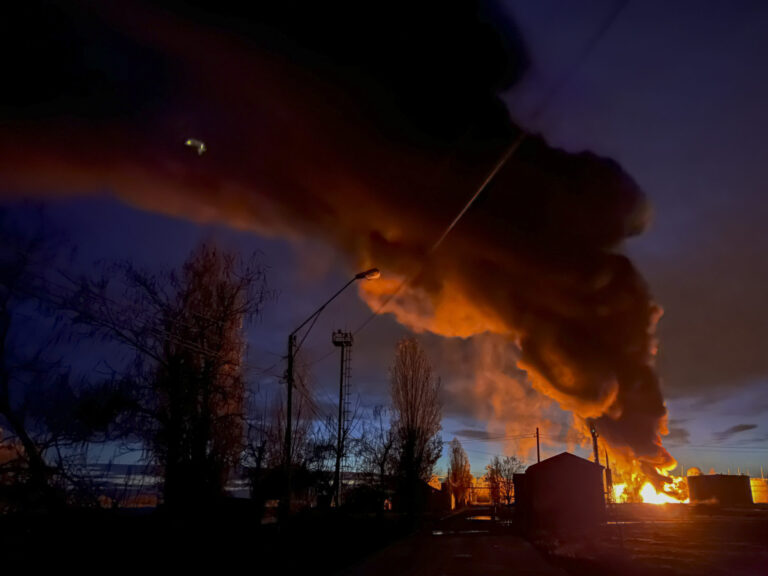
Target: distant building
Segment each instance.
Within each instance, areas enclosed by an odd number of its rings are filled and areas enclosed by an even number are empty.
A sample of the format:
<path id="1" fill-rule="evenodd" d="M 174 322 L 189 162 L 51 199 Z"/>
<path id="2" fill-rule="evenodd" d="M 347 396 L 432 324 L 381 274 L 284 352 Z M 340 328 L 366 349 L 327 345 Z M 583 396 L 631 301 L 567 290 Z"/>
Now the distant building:
<path id="1" fill-rule="evenodd" d="M 516 515 L 526 530 L 544 530 L 555 533 L 574 535 L 590 535 L 605 519 L 605 504 L 603 484 L 603 467 L 590 461 L 566 452 L 564 452 L 529 467 L 524 474 L 515 474 L 514 481 Z"/>
<path id="2" fill-rule="evenodd" d="M 749 477 L 745 475 L 733 475 L 713 474 L 711 475 L 704 475 L 688 476 L 689 497 L 692 504 L 713 504 L 728 507 L 745 507 L 753 505 L 752 490 Z"/>

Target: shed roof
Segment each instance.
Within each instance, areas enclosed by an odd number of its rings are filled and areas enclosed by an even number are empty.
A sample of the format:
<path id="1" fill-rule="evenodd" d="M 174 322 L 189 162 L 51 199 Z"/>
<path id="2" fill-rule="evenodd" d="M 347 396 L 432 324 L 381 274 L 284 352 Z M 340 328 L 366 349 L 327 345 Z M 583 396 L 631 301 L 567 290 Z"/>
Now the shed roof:
<path id="1" fill-rule="evenodd" d="M 567 452 L 563 452 L 552 457 L 546 459 L 536 464 L 529 466 L 526 473 L 533 471 L 546 470 L 551 468 L 580 466 L 586 469 L 597 466 L 601 469 L 604 467 L 591 461 Z"/>

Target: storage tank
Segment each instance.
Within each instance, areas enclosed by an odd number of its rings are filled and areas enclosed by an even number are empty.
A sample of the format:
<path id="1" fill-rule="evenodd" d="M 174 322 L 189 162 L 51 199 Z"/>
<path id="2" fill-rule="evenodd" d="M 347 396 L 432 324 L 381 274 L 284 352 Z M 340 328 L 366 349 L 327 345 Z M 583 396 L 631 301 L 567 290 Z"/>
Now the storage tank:
<path id="1" fill-rule="evenodd" d="M 760 478 L 751 478 L 750 480 L 753 503 L 768 504 L 768 479 Z"/>
<path id="2" fill-rule="evenodd" d="M 710 504 L 728 507 L 747 507 L 753 505 L 752 492 L 749 476 L 743 475 L 730 475 L 715 474 L 711 475 L 687 476 L 691 504 Z"/>

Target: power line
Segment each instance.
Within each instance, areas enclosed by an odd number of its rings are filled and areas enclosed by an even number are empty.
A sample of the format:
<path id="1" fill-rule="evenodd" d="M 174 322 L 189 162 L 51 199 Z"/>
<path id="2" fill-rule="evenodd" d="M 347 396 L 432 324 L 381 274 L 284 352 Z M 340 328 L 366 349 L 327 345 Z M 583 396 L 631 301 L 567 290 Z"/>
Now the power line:
<path id="1" fill-rule="evenodd" d="M 699 450 L 718 451 L 739 452 L 744 453 L 756 451 L 768 451 L 768 446 L 759 446 L 751 447 L 742 445 L 736 446 L 718 446 L 696 445 L 679 445 L 674 447 L 677 450 Z"/>
<path id="2" fill-rule="evenodd" d="M 456 216 L 448 225 L 432 246 L 422 261 L 421 265 L 416 273 L 403 279 L 397 287 L 394 292 L 385 297 L 384 301 L 353 331 L 353 335 L 357 336 L 375 318 L 380 315 L 393 299 L 408 285 L 422 274 L 429 260 L 479 197 L 487 188 L 506 163 L 517 151 L 528 136 L 527 132 L 522 129 L 511 144 L 506 148 L 497 162 L 483 181 Z M 606 33 L 612 27 L 628 4 L 630 0 L 624 0 L 617 4 L 587 43 L 581 55 L 569 73 L 562 77 L 552 90 L 548 94 L 531 116 L 531 120 L 535 120 L 546 108 L 557 95 L 568 83 L 579 68 Z M 335 353 L 331 349 L 328 353 L 309 363 L 308 366 L 312 366 L 323 361 Z M 450 155 L 456 154 L 454 149 Z"/>
<path id="3" fill-rule="evenodd" d="M 510 440 L 531 439 L 535 439 L 535 434 L 525 434 L 527 435 L 509 436 L 486 437 L 484 438 L 463 438 L 460 440 L 462 443 L 467 442 L 496 442 Z M 443 444 L 449 444 L 451 441 L 444 441 Z"/>
<path id="4" fill-rule="evenodd" d="M 362 331 L 374 318 L 378 316 L 391 301 L 401 292 L 404 287 L 412 282 L 422 274 L 428 262 L 444 241 L 479 197 L 487 188 L 499 172 L 520 147 L 529 135 L 527 131 L 521 129 L 511 144 L 505 149 L 500 158 L 486 177 L 462 208 L 425 255 L 417 272 L 404 278 L 393 293 L 387 296 L 377 309 L 373 311 L 353 333 L 355 335 Z M 587 43 L 583 52 L 568 74 L 564 75 L 544 99 L 529 120 L 533 121 L 540 116 L 549 104 L 565 87 L 595 47 L 617 20 L 619 16 L 629 3 L 629 0 L 624 0 L 617 4 Z"/>
<path id="5" fill-rule="evenodd" d="M 629 0 L 619 0 L 614 6 L 607 16 L 595 31 L 591 38 L 587 41 L 581 54 L 569 71 L 560 78 L 553 89 L 548 92 L 530 116 L 533 121 L 543 114 L 544 110 L 549 106 L 570 82 L 575 76 L 588 57 L 608 31 L 615 23 L 621 14 L 629 4 Z"/>

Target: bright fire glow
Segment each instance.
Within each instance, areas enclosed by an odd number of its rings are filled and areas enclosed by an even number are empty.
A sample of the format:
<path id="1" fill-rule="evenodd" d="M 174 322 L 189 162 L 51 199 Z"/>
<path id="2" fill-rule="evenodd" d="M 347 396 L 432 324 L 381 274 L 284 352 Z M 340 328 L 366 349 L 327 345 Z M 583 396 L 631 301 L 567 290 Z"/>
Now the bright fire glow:
<path id="1" fill-rule="evenodd" d="M 626 489 L 626 484 L 622 483 L 613 485 L 613 494 L 614 502 L 618 502 L 617 503 L 626 501 L 625 491 Z"/>
<path id="2" fill-rule="evenodd" d="M 678 500 L 671 496 L 663 492 L 657 492 L 653 485 L 649 482 L 646 482 L 640 490 L 640 495 L 644 503 L 658 504 L 677 503 L 688 503 L 687 499 L 683 501 Z"/>

